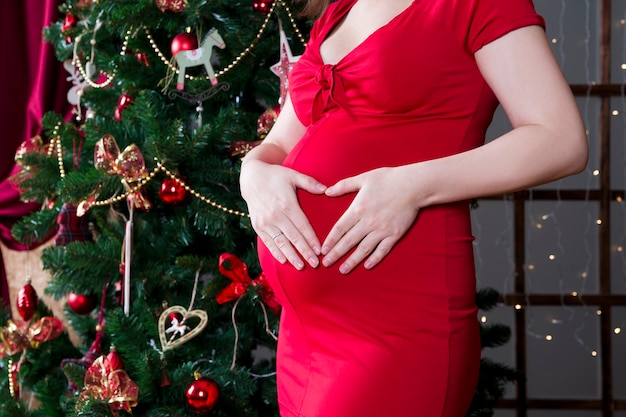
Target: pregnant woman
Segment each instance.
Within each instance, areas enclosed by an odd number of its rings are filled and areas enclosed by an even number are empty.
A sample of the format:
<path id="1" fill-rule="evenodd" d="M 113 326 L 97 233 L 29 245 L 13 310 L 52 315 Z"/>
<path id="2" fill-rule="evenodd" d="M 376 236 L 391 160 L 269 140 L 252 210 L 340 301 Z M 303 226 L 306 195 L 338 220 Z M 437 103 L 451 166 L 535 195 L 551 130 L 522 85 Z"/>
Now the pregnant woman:
<path id="1" fill-rule="evenodd" d="M 305 10 L 317 16 L 305 51 L 291 72 L 288 95 L 277 121 L 265 140 L 243 159 L 240 187 L 258 236 L 260 263 L 282 306 L 277 363 L 280 412 L 285 417 L 463 417 L 471 401 L 478 376 L 480 352 L 469 205 L 472 198 L 515 191 L 578 173 L 587 165 L 587 144 L 584 128 L 570 90 L 546 41 L 543 21 L 528 0 L 308 0 Z M 513 125 L 510 131 L 485 145 L 485 133 L 499 103 Z"/>

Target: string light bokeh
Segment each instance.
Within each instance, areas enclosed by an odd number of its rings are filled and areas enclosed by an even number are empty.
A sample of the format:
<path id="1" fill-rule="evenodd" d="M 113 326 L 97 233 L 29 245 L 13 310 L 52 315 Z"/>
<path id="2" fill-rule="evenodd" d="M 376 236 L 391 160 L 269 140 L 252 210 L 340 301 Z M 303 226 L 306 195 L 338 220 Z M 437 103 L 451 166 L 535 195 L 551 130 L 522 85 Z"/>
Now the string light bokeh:
<path id="1" fill-rule="evenodd" d="M 624 330 L 626 326 L 626 307 L 617 306 L 606 312 L 587 300 L 626 294 L 626 207 L 622 197 L 626 192 L 626 119 L 623 114 L 626 108 L 626 0 L 613 0 L 611 14 L 611 84 L 621 85 L 621 95 L 610 100 L 610 165 L 601 160 L 600 138 L 601 132 L 602 100 L 591 90 L 603 82 L 601 63 L 602 13 L 600 0 L 534 0 L 537 10 L 546 20 L 548 41 L 570 84 L 578 86 L 576 99 L 585 123 L 590 145 L 590 160 L 586 171 L 576 176 L 530 190 L 524 205 L 524 293 L 516 295 L 516 240 L 515 235 L 516 203 L 510 198 L 480 200 L 473 216 L 478 287 L 493 287 L 503 295 L 504 302 L 496 309 L 478 314 L 482 323 L 502 323 L 511 327 L 515 339 L 516 314 L 524 314 L 524 326 L 527 397 L 535 399 L 602 399 L 602 317 L 609 314 L 612 352 L 614 398 L 626 399 L 626 373 L 617 371 L 626 368 Z M 599 285 L 602 259 L 600 237 L 606 227 L 610 227 L 610 293 Z M 485 352 L 485 356 L 511 366 L 516 364 L 516 347 L 514 339 L 505 346 Z M 609 218 L 604 218 L 599 199 L 601 183 L 610 177 L 612 199 Z M 499 111 L 487 136 L 491 140 L 511 128 L 503 112 Z M 528 410 L 528 416 L 557 416 L 557 411 Z M 563 415 L 599 416 L 598 412 L 563 411 Z M 515 387 L 507 387 L 506 398 L 516 398 Z M 516 415 L 510 410 L 496 410 L 496 416 Z M 561 301 L 555 304 L 545 300 L 553 298 Z M 626 416 L 626 412 L 616 411 L 614 415 Z"/>

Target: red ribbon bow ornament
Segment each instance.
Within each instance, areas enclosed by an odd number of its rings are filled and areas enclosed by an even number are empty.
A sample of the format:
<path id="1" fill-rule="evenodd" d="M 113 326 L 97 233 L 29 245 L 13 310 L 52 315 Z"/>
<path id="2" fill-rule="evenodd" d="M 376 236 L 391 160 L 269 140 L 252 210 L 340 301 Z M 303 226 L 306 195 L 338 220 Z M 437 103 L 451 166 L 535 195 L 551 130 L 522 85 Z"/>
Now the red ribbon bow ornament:
<path id="1" fill-rule="evenodd" d="M 237 299 L 244 295 L 250 285 L 257 287 L 257 291 L 263 302 L 277 315 L 280 310 L 280 306 L 270 285 L 262 272 L 256 279 L 252 280 L 248 273 L 247 266 L 243 261 L 233 254 L 225 253 L 220 256 L 219 263 L 219 269 L 222 274 L 233 281 L 218 294 L 216 298 L 217 302 L 221 304 Z"/>

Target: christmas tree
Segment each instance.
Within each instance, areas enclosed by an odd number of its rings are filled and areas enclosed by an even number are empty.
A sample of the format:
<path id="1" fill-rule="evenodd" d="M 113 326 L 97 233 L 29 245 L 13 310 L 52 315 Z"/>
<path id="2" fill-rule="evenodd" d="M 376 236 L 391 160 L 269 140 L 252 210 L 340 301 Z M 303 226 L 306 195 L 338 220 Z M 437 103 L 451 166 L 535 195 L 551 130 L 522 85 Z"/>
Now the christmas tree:
<path id="1" fill-rule="evenodd" d="M 286 3 L 194 0 L 71 0 L 61 4 L 63 19 L 48 26 L 43 32 L 72 78 L 73 116 L 47 113 L 42 122 L 46 137 L 30 139 L 19 148 L 16 158 L 23 171 L 13 179 L 26 200 L 40 202 L 43 208 L 15 226 L 14 234 L 20 241 L 31 242 L 54 238 L 54 244 L 43 251 L 42 262 L 53 278 L 46 292 L 59 299 L 67 299 L 69 322 L 84 344 L 74 347 L 28 285 L 23 288 L 17 306 L 27 326 L 19 326 L 4 316 L 2 327 L 3 380 L 10 389 L 1 391 L 2 415 L 21 416 L 123 415 L 178 416 L 208 414 L 219 416 L 276 416 L 274 355 L 279 307 L 260 270 L 256 256 L 255 238 L 237 182 L 241 157 L 265 136 L 280 109 L 279 102 L 284 95 L 288 72 L 294 60 L 291 50 L 302 52 L 305 43 L 294 13 Z M 26 391 L 39 405 L 26 404 Z"/>
<path id="2" fill-rule="evenodd" d="M 46 292 L 58 299 L 67 300 L 66 316 L 83 344 L 76 347 L 27 283 L 21 291 L 17 306 L 26 326 L 17 326 L 6 313 L 0 320 L 0 384 L 0 416 L 191 416 L 201 414 L 216 416 L 277 416 L 274 356 L 279 308 L 265 280 L 256 258 L 256 239 L 239 192 L 238 176 L 241 157 L 264 138 L 276 117 L 286 93 L 288 73 L 304 47 L 309 21 L 297 20 L 291 5 L 283 1 L 189 0 L 68 0 L 60 7 L 64 18 L 45 27 L 45 36 L 68 71 L 73 84 L 68 96 L 74 109 L 71 117 L 48 112 L 42 122 L 46 134 L 23 143 L 15 156 L 23 171 L 13 179 L 25 200 L 42 203 L 42 209 L 21 221 L 12 232 L 21 242 L 55 241 L 42 254 L 43 265 L 53 277 Z M 502 394 L 503 383 L 512 379 L 511 370 L 494 365 L 483 377 L 469 416 L 490 415 L 492 406 Z M 503 342 L 508 340 L 508 329 L 496 328 L 482 336 Z M 491 292 L 486 307 L 496 302 Z"/>

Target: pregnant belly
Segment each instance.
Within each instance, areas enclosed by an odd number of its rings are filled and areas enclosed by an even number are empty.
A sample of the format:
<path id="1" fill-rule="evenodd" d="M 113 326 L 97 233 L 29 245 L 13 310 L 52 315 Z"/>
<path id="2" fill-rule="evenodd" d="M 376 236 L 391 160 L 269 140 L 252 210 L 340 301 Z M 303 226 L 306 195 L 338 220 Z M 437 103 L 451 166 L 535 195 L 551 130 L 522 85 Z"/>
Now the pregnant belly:
<path id="1" fill-rule="evenodd" d="M 455 152 L 459 145 L 452 134 L 439 127 L 442 123 L 425 122 L 413 119 L 405 120 L 385 120 L 378 118 L 354 118 L 344 112 L 333 112 L 328 114 L 309 129 L 287 157 L 283 165 L 310 176 L 330 187 L 338 181 L 376 168 L 398 166 L 441 157 Z M 313 195 L 300 190 L 298 194 L 301 206 L 309 218 L 320 239 L 323 240 L 332 226 L 347 208 L 354 197 L 354 194 L 330 198 L 323 195 Z"/>
<path id="2" fill-rule="evenodd" d="M 297 271 L 288 264 L 281 265 L 261 246 L 260 253 L 262 266 L 282 303 L 292 302 L 296 304 L 313 299 L 317 302 L 349 293 L 356 277 L 360 284 L 372 289 L 371 297 L 378 297 L 377 282 L 382 274 L 395 289 L 388 302 L 399 293 L 415 296 L 417 287 L 422 297 L 428 293 L 418 282 L 440 275 L 445 268 L 445 260 L 452 250 L 464 265 L 471 264 L 472 256 L 467 201 L 449 205 L 430 207 L 421 211 L 416 222 L 380 265 L 370 273 L 361 266 L 350 274 L 353 279 L 346 280 L 338 271 L 338 264 L 330 268 L 306 268 L 302 271 Z M 346 116 L 324 118 L 310 129 L 285 160 L 284 165 L 315 178 L 327 185 L 332 185 L 340 180 L 375 168 L 402 165 L 440 157 L 455 152 L 457 144 L 442 139 L 455 136 L 439 128 L 437 136 L 433 132 L 435 127 L 417 123 L 381 124 L 371 120 L 356 120 Z M 320 241 L 324 240 L 332 227 L 349 206 L 355 194 L 331 198 L 324 195 L 314 195 L 299 189 L 298 196 L 300 205 L 311 223 Z M 420 264 L 418 276 L 407 280 L 398 270 L 404 271 L 409 262 Z M 437 291 L 441 293 L 445 280 L 437 284 Z M 471 288 L 472 280 L 467 280 L 464 289 Z"/>
<path id="3" fill-rule="evenodd" d="M 342 179 L 362 173 L 375 168 L 397 166 L 433 159 L 453 154 L 460 151 L 464 129 L 453 121 L 425 121 L 417 119 L 352 117 L 344 112 L 333 112 L 326 115 L 311 127 L 286 158 L 283 165 L 311 176 L 329 186 Z"/>

